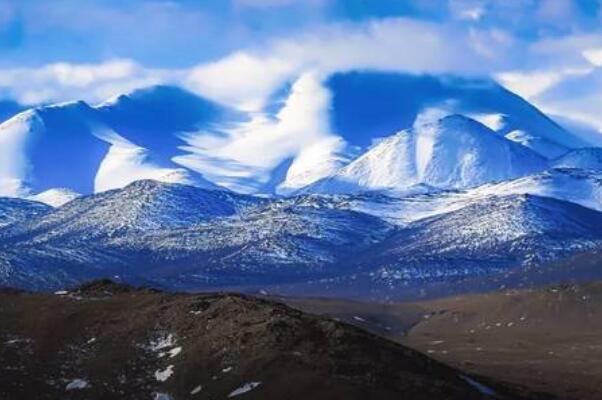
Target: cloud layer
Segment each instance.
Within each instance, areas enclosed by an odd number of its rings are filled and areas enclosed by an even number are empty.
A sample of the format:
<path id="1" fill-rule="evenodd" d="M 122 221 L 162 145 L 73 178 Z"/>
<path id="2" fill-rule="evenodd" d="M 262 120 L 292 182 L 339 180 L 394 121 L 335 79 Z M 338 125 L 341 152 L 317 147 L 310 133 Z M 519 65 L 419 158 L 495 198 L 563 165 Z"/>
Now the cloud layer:
<path id="1" fill-rule="evenodd" d="M 85 7 L 74 7 L 70 0 L 47 1 L 0 2 L 0 47 L 5 55 L 0 62 L 0 95 L 28 105 L 78 99 L 94 102 L 140 87 L 161 83 L 178 84 L 210 98 L 248 110 L 259 110 L 275 90 L 307 71 L 325 74 L 334 71 L 363 68 L 423 73 L 444 73 L 497 76 L 503 84 L 547 110 L 565 112 L 582 121 L 602 125 L 591 103 L 602 90 L 597 70 L 602 66 L 602 21 L 599 0 L 536 0 L 514 1 L 478 0 L 384 0 L 376 2 L 357 0 L 209 0 L 202 2 L 182 0 L 90 0 Z M 566 105 L 560 100 L 568 95 L 575 96 L 577 88 L 586 86 L 590 91 Z"/>

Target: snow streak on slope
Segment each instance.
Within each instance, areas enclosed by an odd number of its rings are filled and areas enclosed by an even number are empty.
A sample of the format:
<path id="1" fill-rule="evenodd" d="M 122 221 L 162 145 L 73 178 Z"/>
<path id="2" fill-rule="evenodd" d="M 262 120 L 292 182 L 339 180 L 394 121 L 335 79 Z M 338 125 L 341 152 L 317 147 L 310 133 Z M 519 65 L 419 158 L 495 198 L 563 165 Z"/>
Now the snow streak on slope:
<path id="1" fill-rule="evenodd" d="M 512 141 L 532 149 L 540 154 L 547 156 L 549 158 L 554 158 L 562 155 L 569 151 L 569 148 L 561 145 L 544 137 L 535 136 L 521 130 L 514 130 L 505 135 L 506 138 Z"/>
<path id="2" fill-rule="evenodd" d="M 305 189 L 310 192 L 329 193 L 340 193 L 387 189 L 406 190 L 414 185 L 422 184 L 446 189 L 474 187 L 487 182 L 499 181 L 526 175 L 543 170 L 548 166 L 546 160 L 529 149 L 507 140 L 475 121 L 459 115 L 452 115 L 430 124 L 420 125 L 410 130 L 406 130 L 384 140 L 333 176 Z"/>
<path id="3" fill-rule="evenodd" d="M 59 207 L 80 196 L 81 195 L 69 189 L 63 188 L 56 188 L 54 189 L 50 189 L 41 193 L 29 197 L 29 199 L 35 201 L 39 202 L 55 207 Z"/>
<path id="4" fill-rule="evenodd" d="M 150 179 L 168 183 L 178 183 L 192 185 L 204 188 L 213 189 L 217 189 L 218 187 L 192 171 L 185 168 L 166 168 L 162 167 L 160 162 L 156 161 L 149 150 L 121 140 L 113 143 L 107 154 L 100 165 L 94 182 L 95 192 L 100 192 L 120 188 L 125 186 L 136 180 Z"/>

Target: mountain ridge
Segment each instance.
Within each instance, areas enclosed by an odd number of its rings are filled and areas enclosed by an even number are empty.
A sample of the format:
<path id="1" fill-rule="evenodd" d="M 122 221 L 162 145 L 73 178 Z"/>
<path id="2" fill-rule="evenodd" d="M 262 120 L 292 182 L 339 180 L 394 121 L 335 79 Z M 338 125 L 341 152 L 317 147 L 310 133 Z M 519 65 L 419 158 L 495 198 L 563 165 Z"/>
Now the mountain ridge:
<path id="1" fill-rule="evenodd" d="M 383 140 L 331 177 L 318 182 L 303 190 L 308 192 L 329 193 L 352 192 L 365 190 L 396 189 L 400 190 L 420 184 L 442 189 L 458 189 L 474 187 L 485 183 L 515 178 L 544 170 L 547 166 L 546 160 L 530 150 L 505 139 L 476 121 L 460 115 L 450 115 L 431 123 L 400 132 Z"/>

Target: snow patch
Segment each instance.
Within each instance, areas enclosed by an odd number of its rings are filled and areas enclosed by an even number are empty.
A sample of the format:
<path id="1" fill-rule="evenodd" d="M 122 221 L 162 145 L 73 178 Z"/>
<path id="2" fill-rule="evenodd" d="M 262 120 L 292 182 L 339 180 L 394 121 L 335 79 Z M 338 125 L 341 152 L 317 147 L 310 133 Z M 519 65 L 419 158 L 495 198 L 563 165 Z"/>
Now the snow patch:
<path id="1" fill-rule="evenodd" d="M 168 351 L 170 358 L 176 357 L 177 355 L 181 353 L 182 349 L 182 347 L 176 347 Z"/>
<path id="2" fill-rule="evenodd" d="M 151 340 L 150 345 L 150 349 L 155 352 L 157 352 L 163 349 L 174 346 L 176 342 L 173 334 L 170 333 L 170 334 L 163 336 L 158 337 L 157 339 Z"/>
<path id="3" fill-rule="evenodd" d="M 254 389 L 259 386 L 262 382 L 250 382 L 238 388 L 232 392 L 228 395 L 228 398 L 230 398 L 244 394 Z"/>
<path id="4" fill-rule="evenodd" d="M 81 379 L 73 379 L 68 385 L 67 383 L 66 389 L 67 391 L 76 390 L 81 390 L 86 389 L 90 387 L 89 383 L 85 380 Z"/>
<path id="5" fill-rule="evenodd" d="M 155 400 L 172 400 L 173 398 L 167 393 L 154 393 L 152 399 Z"/>
<path id="6" fill-rule="evenodd" d="M 78 197 L 82 196 L 81 195 L 72 190 L 65 188 L 54 188 L 29 197 L 27 198 L 34 201 L 41 202 L 54 207 L 59 207 Z"/>
<path id="7" fill-rule="evenodd" d="M 155 371 L 155 376 L 156 380 L 160 382 L 164 382 L 170 378 L 173 374 L 174 365 L 170 365 L 165 369 L 163 370 L 159 370 Z"/>

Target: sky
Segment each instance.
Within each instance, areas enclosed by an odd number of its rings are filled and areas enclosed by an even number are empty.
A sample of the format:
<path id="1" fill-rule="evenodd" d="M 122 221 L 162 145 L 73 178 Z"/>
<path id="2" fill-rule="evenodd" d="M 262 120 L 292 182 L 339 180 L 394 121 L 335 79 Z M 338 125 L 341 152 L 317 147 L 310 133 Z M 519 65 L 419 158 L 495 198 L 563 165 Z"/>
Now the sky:
<path id="1" fill-rule="evenodd" d="M 13 100 L 25 105 L 82 99 L 93 103 L 136 88 L 162 83 L 177 84 L 204 96 L 245 109 L 258 109 L 279 85 L 305 72 L 323 75 L 334 71 L 365 68 L 406 72 L 490 76 L 550 113 L 559 114 L 602 129 L 599 106 L 602 102 L 602 0 L 169 0 L 0 0 L 0 99 Z"/>

